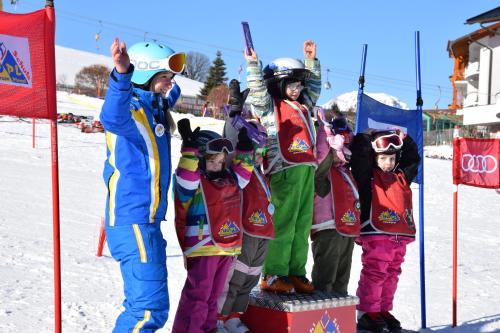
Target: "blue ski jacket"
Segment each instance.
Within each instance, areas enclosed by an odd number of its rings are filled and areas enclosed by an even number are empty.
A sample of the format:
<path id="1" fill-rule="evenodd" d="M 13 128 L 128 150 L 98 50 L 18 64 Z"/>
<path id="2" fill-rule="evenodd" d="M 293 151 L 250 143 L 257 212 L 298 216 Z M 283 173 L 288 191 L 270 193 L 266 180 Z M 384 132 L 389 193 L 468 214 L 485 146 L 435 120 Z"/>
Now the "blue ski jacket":
<path id="1" fill-rule="evenodd" d="M 132 64 L 129 73 L 121 74 L 114 69 L 110 75 L 109 86 L 99 119 L 104 126 L 107 149 L 107 158 L 104 165 L 103 177 L 108 189 L 108 194 L 106 202 L 106 222 L 108 226 L 135 224 L 154 223 L 164 220 L 167 209 L 167 195 L 170 184 L 171 174 L 171 135 L 165 113 L 167 109 L 174 106 L 180 94 L 180 87 L 175 83 L 167 98 L 163 98 L 159 95 L 133 87 L 131 81 L 133 67 Z"/>

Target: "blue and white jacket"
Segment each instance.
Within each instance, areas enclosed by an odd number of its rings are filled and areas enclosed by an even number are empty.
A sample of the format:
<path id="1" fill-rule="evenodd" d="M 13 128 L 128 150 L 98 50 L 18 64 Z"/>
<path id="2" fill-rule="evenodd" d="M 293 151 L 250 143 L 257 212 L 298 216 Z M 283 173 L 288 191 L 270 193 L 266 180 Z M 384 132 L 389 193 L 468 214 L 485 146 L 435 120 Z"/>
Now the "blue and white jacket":
<path id="1" fill-rule="evenodd" d="M 131 81 L 133 65 L 129 72 L 122 75 L 114 69 L 110 76 L 109 87 L 100 116 L 100 120 L 104 127 L 107 147 L 107 158 L 104 166 L 103 177 L 108 189 L 108 193 L 106 205 L 106 222 L 108 226 L 153 223 L 164 220 L 167 209 L 167 196 L 170 184 L 171 174 L 171 135 L 166 117 L 162 110 L 165 102 L 172 108 L 180 95 L 180 89 L 178 85 L 174 84 L 167 99 L 162 99 L 160 95 L 139 89 L 133 88 Z"/>

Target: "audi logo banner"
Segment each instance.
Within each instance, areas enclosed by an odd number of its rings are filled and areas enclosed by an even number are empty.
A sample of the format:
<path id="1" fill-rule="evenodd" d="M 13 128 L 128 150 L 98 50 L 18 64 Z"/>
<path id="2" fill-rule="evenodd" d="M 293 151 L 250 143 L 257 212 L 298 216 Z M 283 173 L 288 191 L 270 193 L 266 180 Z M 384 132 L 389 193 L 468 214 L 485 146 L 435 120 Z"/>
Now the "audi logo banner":
<path id="1" fill-rule="evenodd" d="M 486 139 L 464 138 L 456 138 L 453 143 L 453 178 L 454 184 L 461 184 L 479 187 L 490 188 L 500 188 L 500 139 Z"/>

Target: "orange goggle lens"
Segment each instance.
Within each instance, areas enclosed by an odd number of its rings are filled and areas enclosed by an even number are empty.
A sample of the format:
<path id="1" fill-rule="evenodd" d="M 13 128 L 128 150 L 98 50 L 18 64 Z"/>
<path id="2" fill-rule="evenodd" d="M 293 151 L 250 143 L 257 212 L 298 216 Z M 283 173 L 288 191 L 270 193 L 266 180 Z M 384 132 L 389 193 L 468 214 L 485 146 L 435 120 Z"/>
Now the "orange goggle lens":
<path id="1" fill-rule="evenodd" d="M 186 59 L 186 54 L 182 52 L 180 53 L 176 53 L 172 55 L 168 58 L 168 69 L 174 73 L 178 74 L 183 72 L 185 67 Z"/>

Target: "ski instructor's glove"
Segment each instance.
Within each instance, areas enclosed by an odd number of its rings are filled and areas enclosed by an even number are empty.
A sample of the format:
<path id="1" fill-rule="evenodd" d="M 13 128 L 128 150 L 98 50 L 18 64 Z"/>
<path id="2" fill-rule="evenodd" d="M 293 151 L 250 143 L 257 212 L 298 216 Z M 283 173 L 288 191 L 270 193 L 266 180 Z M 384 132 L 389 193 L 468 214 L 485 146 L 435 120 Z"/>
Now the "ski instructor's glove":
<path id="1" fill-rule="evenodd" d="M 238 150 L 245 151 L 249 151 L 253 150 L 253 144 L 247 133 L 247 129 L 244 127 L 239 131 L 238 136 L 238 141 L 236 147 Z"/>
<path id="2" fill-rule="evenodd" d="M 243 106 L 249 92 L 248 88 L 241 92 L 240 91 L 240 83 L 236 79 L 232 79 L 229 84 L 229 102 L 230 108 L 229 117 L 233 117 L 242 113 Z"/>
<path id="3" fill-rule="evenodd" d="M 177 122 L 178 130 L 182 138 L 183 142 L 183 147 L 196 148 L 198 148 L 196 141 L 198 134 L 200 130 L 200 127 L 197 127 L 193 132 L 191 129 L 190 122 L 188 118 L 183 118 Z"/>

